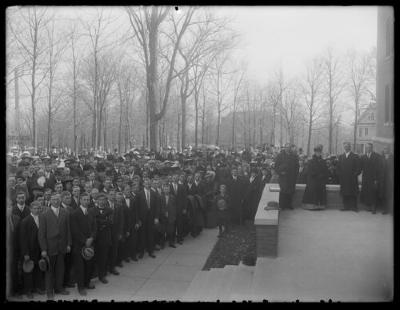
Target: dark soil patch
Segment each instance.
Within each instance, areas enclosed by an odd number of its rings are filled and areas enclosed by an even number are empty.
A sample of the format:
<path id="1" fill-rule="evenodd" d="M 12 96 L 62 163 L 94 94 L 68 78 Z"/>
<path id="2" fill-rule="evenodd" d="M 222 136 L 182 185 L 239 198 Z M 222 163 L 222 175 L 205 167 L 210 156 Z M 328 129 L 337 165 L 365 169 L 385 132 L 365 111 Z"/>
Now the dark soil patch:
<path id="1" fill-rule="evenodd" d="M 211 268 L 222 268 L 226 265 L 238 265 L 242 261 L 246 265 L 254 266 L 256 261 L 256 234 L 254 225 L 248 223 L 248 225 L 232 227 L 230 231 L 226 233 L 220 238 L 218 240 L 208 258 L 202 270 L 208 270 Z"/>

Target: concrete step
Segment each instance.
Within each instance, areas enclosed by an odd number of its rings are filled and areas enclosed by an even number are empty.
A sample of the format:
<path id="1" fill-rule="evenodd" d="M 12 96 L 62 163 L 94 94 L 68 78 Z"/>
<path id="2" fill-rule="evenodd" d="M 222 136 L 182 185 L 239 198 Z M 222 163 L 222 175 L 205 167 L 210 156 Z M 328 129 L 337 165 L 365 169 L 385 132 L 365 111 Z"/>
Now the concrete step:
<path id="1" fill-rule="evenodd" d="M 202 300 L 200 295 L 199 292 L 202 292 L 207 287 L 208 283 L 209 271 L 199 271 L 195 276 L 182 298 L 182 301 L 192 302 L 200 301 Z"/>
<path id="2" fill-rule="evenodd" d="M 218 292 L 218 299 L 222 302 L 229 302 L 230 300 L 230 295 L 233 277 L 238 266 L 236 265 L 226 265 L 224 268 L 225 271 L 223 277 L 224 277 L 223 282 L 223 284 L 221 288 Z"/>
<path id="3" fill-rule="evenodd" d="M 211 301 L 213 302 L 217 300 L 219 296 L 219 292 L 224 285 L 225 285 L 224 280 L 226 272 L 227 274 L 227 269 L 219 268 L 213 268 L 208 272 L 210 273 L 208 279 L 208 285 L 206 289 L 202 294 L 205 298 L 203 300 L 207 301 Z"/>
<path id="4" fill-rule="evenodd" d="M 251 300 L 250 296 L 251 290 L 250 291 L 254 273 L 254 266 L 247 266 L 240 264 L 235 270 L 232 277 L 232 282 L 230 286 L 229 301 L 236 301 Z"/>

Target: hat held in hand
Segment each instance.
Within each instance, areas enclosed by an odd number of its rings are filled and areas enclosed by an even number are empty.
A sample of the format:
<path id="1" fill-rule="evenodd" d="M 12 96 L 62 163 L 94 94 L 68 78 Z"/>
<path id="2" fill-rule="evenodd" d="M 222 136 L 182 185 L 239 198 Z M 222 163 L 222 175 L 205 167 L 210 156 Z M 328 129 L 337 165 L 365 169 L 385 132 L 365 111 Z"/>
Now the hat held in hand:
<path id="1" fill-rule="evenodd" d="M 25 261 L 24 260 L 22 267 L 23 271 L 26 273 L 31 273 L 34 267 L 34 262 L 30 259 Z"/>
<path id="2" fill-rule="evenodd" d="M 81 253 L 82 257 L 86 260 L 88 260 L 92 259 L 94 255 L 94 251 L 93 247 L 88 247 L 84 246 L 81 251 Z"/>
<path id="3" fill-rule="evenodd" d="M 45 258 L 40 259 L 38 263 L 39 267 L 40 270 L 44 272 L 48 271 L 50 262 L 49 263 L 49 259 L 47 255 Z"/>

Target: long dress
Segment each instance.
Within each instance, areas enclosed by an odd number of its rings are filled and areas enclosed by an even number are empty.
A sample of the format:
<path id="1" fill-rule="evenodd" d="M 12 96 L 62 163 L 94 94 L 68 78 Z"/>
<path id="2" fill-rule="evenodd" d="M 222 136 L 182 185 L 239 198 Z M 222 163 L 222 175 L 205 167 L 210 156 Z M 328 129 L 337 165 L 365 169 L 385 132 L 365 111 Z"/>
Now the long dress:
<path id="1" fill-rule="evenodd" d="M 302 202 L 303 204 L 303 208 L 310 210 L 320 210 L 325 208 L 326 204 L 326 185 L 328 177 L 328 169 L 325 160 L 315 155 L 308 163 L 307 183 Z"/>

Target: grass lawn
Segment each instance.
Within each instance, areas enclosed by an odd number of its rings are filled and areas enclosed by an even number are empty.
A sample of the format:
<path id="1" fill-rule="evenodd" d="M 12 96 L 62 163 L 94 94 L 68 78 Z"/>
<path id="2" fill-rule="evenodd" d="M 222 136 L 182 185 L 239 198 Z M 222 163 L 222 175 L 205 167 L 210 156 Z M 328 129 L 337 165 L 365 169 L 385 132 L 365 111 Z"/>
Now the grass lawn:
<path id="1" fill-rule="evenodd" d="M 245 225 L 232 227 L 230 231 L 226 233 L 220 238 L 218 240 L 208 258 L 202 270 L 208 270 L 211 268 L 222 268 L 226 265 L 238 265 L 241 261 L 247 265 L 255 265 L 256 257 L 256 237 L 255 226 L 252 224 L 247 224 Z"/>

